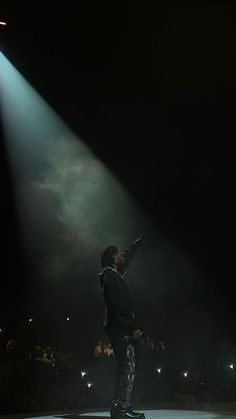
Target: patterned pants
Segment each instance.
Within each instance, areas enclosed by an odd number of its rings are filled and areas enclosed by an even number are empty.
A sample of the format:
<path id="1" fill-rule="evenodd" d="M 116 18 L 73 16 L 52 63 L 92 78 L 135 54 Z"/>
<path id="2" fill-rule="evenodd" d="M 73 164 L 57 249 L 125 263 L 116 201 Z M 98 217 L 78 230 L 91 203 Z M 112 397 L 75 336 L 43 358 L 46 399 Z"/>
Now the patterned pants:
<path id="1" fill-rule="evenodd" d="M 135 378 L 137 374 L 136 367 L 136 350 L 135 343 L 131 341 L 126 341 L 122 336 L 113 334 L 115 335 L 110 336 L 110 337 L 116 360 L 116 373 L 115 378 L 114 399 L 116 400 L 120 400 L 125 408 L 129 408 L 133 407 L 134 403 L 134 388 Z"/>

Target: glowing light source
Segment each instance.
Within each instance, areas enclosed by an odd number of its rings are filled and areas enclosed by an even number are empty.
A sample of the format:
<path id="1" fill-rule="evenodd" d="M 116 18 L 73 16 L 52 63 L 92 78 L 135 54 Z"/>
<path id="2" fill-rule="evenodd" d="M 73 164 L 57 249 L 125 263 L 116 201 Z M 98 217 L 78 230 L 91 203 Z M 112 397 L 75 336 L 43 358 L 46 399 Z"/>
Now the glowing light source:
<path id="1" fill-rule="evenodd" d="M 67 317 L 66 320 L 69 321 L 70 321 L 70 317 Z"/>
<path id="2" fill-rule="evenodd" d="M 0 25 L 5 26 L 7 25 L 7 23 L 2 21 L 0 21 Z"/>
<path id="3" fill-rule="evenodd" d="M 139 220 L 143 219 L 142 226 L 146 219 L 143 212 L 121 184 L 83 142 L 67 126 L 27 82 L 0 51 L 0 79 L 2 124 L 13 178 L 15 183 L 14 194 L 22 237 L 26 242 L 26 247 L 32 249 L 36 240 L 44 256 L 37 266 L 38 273 L 49 281 L 57 281 L 64 278 L 64 274 L 71 275 L 68 266 L 74 266 L 75 253 L 70 251 L 60 254 L 60 243 L 63 244 L 63 237 L 60 233 L 60 229 L 56 228 L 56 234 L 51 235 L 48 243 L 44 230 L 48 223 L 52 222 L 51 229 L 59 222 L 65 232 L 74 236 L 75 244 L 83 253 L 84 260 L 89 262 L 91 255 L 95 248 L 100 249 L 115 237 L 118 241 L 133 238 L 134 220 L 136 213 Z M 34 274 L 35 267 L 29 260 L 30 274 Z M 82 264 L 78 269 L 78 274 L 83 272 Z M 109 233 L 104 234 L 104 225 Z M 26 179 L 23 184 L 20 179 Z M 96 207 L 96 212 L 90 209 Z M 62 316 L 65 323 L 66 317 Z"/>
<path id="4" fill-rule="evenodd" d="M 3 331 L 0 327 L 0 333 L 4 332 Z"/>
<path id="5" fill-rule="evenodd" d="M 86 374 L 86 372 L 85 371 L 81 371 L 81 375 L 83 378 Z"/>
<path id="6" fill-rule="evenodd" d="M 34 320 L 31 318 L 29 318 L 29 322 L 32 322 Z"/>
<path id="7" fill-rule="evenodd" d="M 162 369 L 163 368 L 157 368 L 157 372 L 160 373 L 161 373 Z"/>
<path id="8" fill-rule="evenodd" d="M 230 369 L 234 369 L 234 365 L 232 364 L 230 364 L 229 367 Z"/>
<path id="9" fill-rule="evenodd" d="M 184 377 L 186 377 L 187 379 L 188 373 L 186 370 L 185 372 L 183 372 Z"/>
<path id="10" fill-rule="evenodd" d="M 87 383 L 88 388 L 90 388 L 92 385 L 92 383 Z"/>

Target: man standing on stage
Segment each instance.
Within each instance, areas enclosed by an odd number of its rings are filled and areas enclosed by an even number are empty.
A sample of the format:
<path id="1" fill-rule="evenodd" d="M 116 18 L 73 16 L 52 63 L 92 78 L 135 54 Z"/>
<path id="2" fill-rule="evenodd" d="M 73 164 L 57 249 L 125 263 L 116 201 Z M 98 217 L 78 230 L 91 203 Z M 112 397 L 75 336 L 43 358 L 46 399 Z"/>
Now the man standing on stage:
<path id="1" fill-rule="evenodd" d="M 109 246 L 102 252 L 101 259 L 101 264 L 103 269 L 99 276 L 106 308 L 104 325 L 105 331 L 111 342 L 114 352 L 117 366 L 115 379 L 114 398 L 110 412 L 112 418 L 133 418 L 144 419 L 144 414 L 135 412 L 131 410 L 134 404 L 133 397 L 134 385 L 136 373 L 136 353 L 135 342 L 142 335 L 139 330 L 134 331 L 134 315 L 129 292 L 123 277 L 125 271 L 134 257 L 137 250 L 143 243 L 143 235 L 130 245 L 129 248 L 123 251 L 119 248 L 115 246 Z"/>

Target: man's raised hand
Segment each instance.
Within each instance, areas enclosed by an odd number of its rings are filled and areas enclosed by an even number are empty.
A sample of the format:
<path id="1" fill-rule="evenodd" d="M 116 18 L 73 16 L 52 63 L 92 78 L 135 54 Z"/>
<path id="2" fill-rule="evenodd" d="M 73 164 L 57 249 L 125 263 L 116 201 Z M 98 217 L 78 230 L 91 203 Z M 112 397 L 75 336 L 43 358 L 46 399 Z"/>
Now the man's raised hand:
<path id="1" fill-rule="evenodd" d="M 143 232 L 141 235 L 136 241 L 139 247 L 141 247 L 143 244 Z"/>

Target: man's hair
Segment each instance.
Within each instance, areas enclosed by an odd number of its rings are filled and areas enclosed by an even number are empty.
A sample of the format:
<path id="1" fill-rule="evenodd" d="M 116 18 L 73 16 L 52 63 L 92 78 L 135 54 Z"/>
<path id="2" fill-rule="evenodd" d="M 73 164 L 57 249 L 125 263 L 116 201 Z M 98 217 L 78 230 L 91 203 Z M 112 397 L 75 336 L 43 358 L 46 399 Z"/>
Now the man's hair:
<path id="1" fill-rule="evenodd" d="M 101 255 L 101 264 L 103 268 L 110 266 L 112 266 L 114 263 L 114 255 L 117 253 L 118 249 L 116 246 L 112 245 L 111 245 L 104 250 Z"/>

